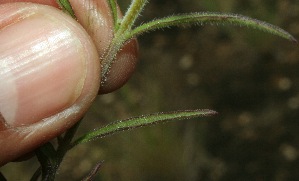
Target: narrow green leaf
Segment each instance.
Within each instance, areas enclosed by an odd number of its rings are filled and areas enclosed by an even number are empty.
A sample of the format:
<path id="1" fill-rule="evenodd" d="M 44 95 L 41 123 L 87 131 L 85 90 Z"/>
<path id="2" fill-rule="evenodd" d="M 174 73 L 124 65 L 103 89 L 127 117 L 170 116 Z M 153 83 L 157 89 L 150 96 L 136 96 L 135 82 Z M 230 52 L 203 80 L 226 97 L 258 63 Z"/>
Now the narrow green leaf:
<path id="1" fill-rule="evenodd" d="M 55 163 L 53 163 L 53 159 L 52 161 L 45 152 L 43 146 L 35 151 L 35 153 L 39 162 L 40 162 L 41 168 L 42 180 L 55 180 L 51 178 L 55 178 L 55 175 L 53 175 L 53 170 L 56 170 L 52 167 L 54 167 Z"/>
<path id="2" fill-rule="evenodd" d="M 200 25 L 209 24 L 229 24 L 242 26 L 246 26 L 252 28 L 258 29 L 266 32 L 271 33 L 292 41 L 297 42 L 294 37 L 284 30 L 278 27 L 265 22 L 244 16 L 236 14 L 230 14 L 210 12 L 204 12 L 200 13 L 194 13 L 179 15 L 172 16 L 159 19 L 143 24 L 133 29 L 126 39 L 130 39 L 131 38 L 139 35 L 145 32 L 153 31 L 154 30 L 174 26 Z"/>
<path id="3" fill-rule="evenodd" d="M 191 118 L 196 117 L 204 116 L 208 116 L 216 114 L 216 112 L 211 110 L 186 110 L 184 111 L 180 111 L 164 113 L 157 113 L 144 116 L 136 117 L 112 123 L 105 126 L 94 131 L 88 133 L 84 135 L 72 143 L 72 147 L 78 145 L 78 144 L 88 142 L 97 138 L 99 138 L 116 133 L 117 132 L 134 129 L 136 128 L 145 126 L 164 122 L 172 120 L 178 120 Z"/>
<path id="4" fill-rule="evenodd" d="M 76 19 L 76 17 L 71 5 L 69 1 L 70 0 L 56 0 L 61 9 L 65 12 L 71 16 L 75 19 Z"/>
<path id="5" fill-rule="evenodd" d="M 56 151 L 53 145 L 49 142 L 43 145 L 39 148 L 38 149 L 41 154 L 45 156 L 45 158 L 48 158 L 45 160 L 43 160 L 49 163 L 45 163 L 43 164 L 47 164 L 51 163 L 49 164 L 54 165 L 56 162 Z"/>
<path id="6" fill-rule="evenodd" d="M 118 10 L 117 5 L 115 1 L 116 0 L 108 0 L 108 1 L 112 15 L 114 24 L 114 29 L 117 30 L 118 28 Z"/>

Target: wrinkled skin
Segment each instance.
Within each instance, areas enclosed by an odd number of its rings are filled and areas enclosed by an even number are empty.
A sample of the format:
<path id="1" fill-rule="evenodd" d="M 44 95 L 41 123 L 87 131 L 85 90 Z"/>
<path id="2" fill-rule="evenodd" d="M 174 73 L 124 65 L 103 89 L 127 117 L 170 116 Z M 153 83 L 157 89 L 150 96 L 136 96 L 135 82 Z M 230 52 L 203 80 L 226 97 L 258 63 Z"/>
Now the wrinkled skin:
<path id="1" fill-rule="evenodd" d="M 62 12 L 54 0 L 1 0 L 0 5 L 0 72 L 6 68 L 7 58 L 4 53 L 14 55 L 17 59 L 11 59 L 18 65 L 28 57 L 22 57 L 17 53 L 11 54 L 18 47 L 28 47 L 25 52 L 30 54 L 31 59 L 40 57 L 43 61 L 52 63 L 51 57 L 58 57 L 59 62 L 50 67 L 45 66 L 37 76 L 32 75 L 28 83 L 28 77 L 32 71 L 21 72 L 17 78 L 22 79 L 15 88 L 16 96 L 12 96 L 13 101 L 7 103 L 16 101 L 13 107 L 17 107 L 16 110 L 12 109 L 5 110 L 2 105 L 6 105 L 7 98 L 0 94 L 0 166 L 17 159 L 21 156 L 26 154 L 59 135 L 75 124 L 85 113 L 98 93 L 108 93 L 124 85 L 133 72 L 137 61 L 138 46 L 136 39 L 128 41 L 118 54 L 117 59 L 113 65 L 103 86 L 99 88 L 101 79 L 101 70 L 100 59 L 113 37 L 113 27 L 111 15 L 106 0 L 84 0 L 80 1 L 74 0 L 70 1 L 73 7 L 78 22 Z M 50 41 L 52 34 L 63 30 L 72 37 L 64 40 L 65 36 L 61 37 L 63 41 Z M 34 46 L 39 40 L 47 46 L 44 51 L 49 59 L 45 59 L 38 49 Z M 22 31 L 26 39 L 26 46 L 22 45 Z M 2 89 L 12 95 L 8 86 Z M 24 29 L 14 30 L 20 23 Z M 29 69 L 36 70 L 34 62 Z M 55 48 L 58 46 L 66 49 L 65 51 Z M 32 26 L 32 24 L 37 26 L 26 28 L 27 24 Z M 17 33 L 21 35 L 11 37 Z M 1 44 L 11 46 L 1 46 Z"/>

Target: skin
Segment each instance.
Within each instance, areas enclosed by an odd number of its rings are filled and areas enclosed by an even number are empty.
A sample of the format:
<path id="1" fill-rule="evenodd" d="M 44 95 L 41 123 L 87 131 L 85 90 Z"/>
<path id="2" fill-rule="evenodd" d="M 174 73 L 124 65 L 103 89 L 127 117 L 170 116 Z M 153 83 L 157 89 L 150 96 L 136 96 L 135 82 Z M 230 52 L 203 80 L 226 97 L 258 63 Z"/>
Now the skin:
<path id="1" fill-rule="evenodd" d="M 76 123 L 85 113 L 98 93 L 106 93 L 121 87 L 127 80 L 134 70 L 137 59 L 137 40 L 130 40 L 117 55 L 117 61 L 113 64 L 106 83 L 99 89 L 101 76 L 100 58 L 113 36 L 111 15 L 104 0 L 91 1 L 71 1 L 74 11 L 79 21 L 76 21 L 58 9 L 58 6 L 54 0 L 1 0 L 0 5 L 0 77 L 1 81 L 0 90 L 0 166 L 19 158 L 59 135 Z M 96 20 L 99 15 L 103 19 L 102 27 Z M 90 20 L 94 20 L 96 24 L 89 24 Z"/>

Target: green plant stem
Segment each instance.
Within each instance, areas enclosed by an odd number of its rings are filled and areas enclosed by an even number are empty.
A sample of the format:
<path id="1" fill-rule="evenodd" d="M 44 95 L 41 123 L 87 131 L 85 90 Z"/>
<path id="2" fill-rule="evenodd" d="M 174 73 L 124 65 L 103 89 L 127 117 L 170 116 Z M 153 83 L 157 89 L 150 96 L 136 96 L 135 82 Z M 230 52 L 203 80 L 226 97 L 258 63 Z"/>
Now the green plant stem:
<path id="1" fill-rule="evenodd" d="M 66 132 L 64 137 L 63 138 L 62 144 L 59 144 L 58 148 L 57 149 L 57 156 L 58 154 L 57 159 L 58 157 L 57 161 L 57 164 L 60 164 L 62 161 L 64 156 L 67 152 L 68 151 L 74 136 L 78 129 L 83 118 L 80 118 L 82 119 L 78 122 L 70 129 Z"/>
<path id="2" fill-rule="evenodd" d="M 64 136 L 61 140 L 58 146 L 57 151 L 51 151 L 49 147 L 50 143 L 47 144 L 38 149 L 36 152 L 37 157 L 41 165 L 42 180 L 45 181 L 54 181 L 57 171 L 65 155 L 69 150 L 71 142 L 79 126 L 82 119 L 78 122 L 71 128 L 66 132 Z M 39 178 L 40 171 L 39 173 L 37 169 L 36 173 L 35 178 Z"/>
<path id="3" fill-rule="evenodd" d="M 193 13 L 173 16 L 167 17 L 149 22 L 141 25 L 132 30 L 131 28 L 138 14 L 139 14 L 146 2 L 145 0 L 137 0 L 133 2 L 133 3 L 129 9 L 113 39 L 106 53 L 102 58 L 102 62 L 104 62 L 102 66 L 102 80 L 101 85 L 105 86 L 106 79 L 112 65 L 116 57 L 117 53 L 127 40 L 140 35 L 143 33 L 153 31 L 155 30 L 173 26 L 180 26 L 201 25 L 210 23 L 211 24 L 229 24 L 249 27 L 254 28 L 276 35 L 294 42 L 298 42 L 294 37 L 284 30 L 278 27 L 262 21 L 240 15 L 234 14 L 219 13 L 211 12 Z"/>
<path id="4" fill-rule="evenodd" d="M 117 54 L 121 48 L 124 44 L 126 40 L 125 41 L 124 36 L 120 36 L 113 38 L 113 39 L 110 44 L 108 50 L 107 48 L 106 52 L 102 58 L 101 56 L 102 69 L 101 76 L 102 74 L 101 85 L 101 86 L 105 86 L 105 81 L 106 83 L 107 77 L 108 75 L 112 65 L 114 62 L 117 55 Z"/>
<path id="5" fill-rule="evenodd" d="M 117 34 L 123 34 L 123 33 L 131 30 L 131 28 L 140 14 L 144 7 L 148 1 L 146 0 L 133 0 L 130 6 L 124 16 L 122 20 L 118 31 Z"/>
<path id="6" fill-rule="evenodd" d="M 102 77 L 101 86 L 105 86 L 105 83 L 111 67 L 115 60 L 117 53 L 128 39 L 126 38 L 127 36 L 130 32 L 134 23 L 148 1 L 146 0 L 133 0 L 130 6 L 124 16 L 122 20 L 117 19 L 118 20 L 113 20 L 117 23 L 117 26 L 114 37 L 111 42 L 105 54 L 101 57 L 102 69 Z M 113 4 L 113 0 L 109 0 L 110 2 L 111 10 L 113 13 L 114 19 L 116 19 L 117 13 L 115 16 L 116 9 L 114 11 L 115 5 Z M 120 23 L 119 25 L 118 23 L 119 21 Z"/>

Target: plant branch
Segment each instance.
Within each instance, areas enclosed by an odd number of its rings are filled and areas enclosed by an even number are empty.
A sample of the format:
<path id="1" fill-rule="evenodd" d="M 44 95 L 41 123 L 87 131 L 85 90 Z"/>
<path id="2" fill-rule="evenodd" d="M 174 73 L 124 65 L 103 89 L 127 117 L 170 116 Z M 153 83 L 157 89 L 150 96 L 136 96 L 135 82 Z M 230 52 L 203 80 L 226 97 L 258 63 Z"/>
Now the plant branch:
<path id="1" fill-rule="evenodd" d="M 118 18 L 114 17 L 114 22 L 117 18 L 117 25 L 116 31 L 114 37 L 105 54 L 101 57 L 102 67 L 102 77 L 101 86 L 104 86 L 108 74 L 110 70 L 111 66 L 114 62 L 117 54 L 120 49 L 127 40 L 125 35 L 130 33 L 131 30 L 133 25 L 148 1 L 149 0 L 133 0 L 130 6 L 125 14 L 123 18 L 120 22 L 118 22 Z M 112 0 L 109 0 L 110 7 L 111 5 L 112 7 L 112 12 L 114 7 Z M 117 16 L 118 15 L 114 15 L 112 16 Z"/>
<path id="2" fill-rule="evenodd" d="M 216 24 L 229 24 L 248 27 L 257 29 L 276 35 L 294 42 L 298 41 L 290 34 L 284 30 L 278 27 L 268 23 L 241 15 L 235 14 L 218 13 L 212 12 L 193 13 L 180 15 L 176 15 L 155 20 L 141 25 L 131 30 L 131 26 L 132 26 L 135 19 L 138 14 L 142 9 L 146 2 L 145 0 L 137 0 L 132 3 L 137 3 L 136 7 L 132 4 L 127 13 L 128 14 L 122 22 L 119 30 L 116 34 L 109 47 L 106 54 L 101 59 L 106 61 L 103 64 L 102 75 L 103 79 L 102 80 L 101 85 L 104 86 L 107 76 L 118 52 L 125 42 L 134 37 L 136 37 L 144 33 L 164 28 L 168 28 L 173 26 L 177 26 L 181 27 L 193 25 Z"/>
<path id="3" fill-rule="evenodd" d="M 79 121 L 71 128 L 66 132 L 63 138 L 62 144 L 59 144 L 57 150 L 57 162 L 56 160 L 57 168 L 58 168 L 63 159 L 65 154 L 66 154 L 69 149 L 71 143 L 75 134 L 76 133 L 83 118 Z"/>
<path id="4" fill-rule="evenodd" d="M 38 178 L 40 174 L 42 174 L 42 180 L 45 181 L 54 181 L 57 171 L 65 155 L 69 150 L 70 144 L 79 126 L 82 119 L 78 122 L 71 128 L 66 132 L 64 136 L 61 140 L 58 146 L 57 150 L 55 150 L 51 143 L 47 143 L 38 149 L 36 151 L 36 155 L 41 165 L 41 172 L 38 169 L 34 175 L 33 179 L 37 179 Z"/>

